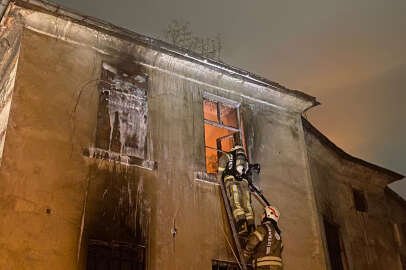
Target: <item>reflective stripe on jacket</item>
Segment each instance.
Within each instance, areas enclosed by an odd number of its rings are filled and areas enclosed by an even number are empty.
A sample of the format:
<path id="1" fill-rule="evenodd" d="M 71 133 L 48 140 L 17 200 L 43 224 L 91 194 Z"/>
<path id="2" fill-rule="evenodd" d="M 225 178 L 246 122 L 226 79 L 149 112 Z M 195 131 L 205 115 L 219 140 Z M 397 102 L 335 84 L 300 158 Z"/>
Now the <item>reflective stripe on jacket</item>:
<path id="1" fill-rule="evenodd" d="M 263 266 L 278 266 L 282 267 L 282 261 L 281 257 L 282 247 L 282 241 L 281 237 L 277 232 L 271 222 L 268 221 L 263 223 L 257 227 L 256 231 L 250 234 L 243 254 L 252 255 L 253 259 L 253 265 L 258 267 Z"/>

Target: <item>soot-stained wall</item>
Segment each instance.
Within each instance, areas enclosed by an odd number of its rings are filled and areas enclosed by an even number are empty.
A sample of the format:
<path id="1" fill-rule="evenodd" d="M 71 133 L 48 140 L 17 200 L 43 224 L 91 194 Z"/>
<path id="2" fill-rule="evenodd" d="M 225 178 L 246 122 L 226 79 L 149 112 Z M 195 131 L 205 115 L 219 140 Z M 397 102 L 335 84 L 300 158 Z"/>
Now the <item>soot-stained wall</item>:
<path id="1" fill-rule="evenodd" d="M 203 116 L 203 97 L 206 92 L 241 103 L 241 112 L 249 155 L 252 161 L 262 163 L 262 174 L 258 184 L 272 203 L 280 208 L 285 249 L 283 259 L 287 269 L 325 269 L 320 229 L 309 171 L 303 131 L 300 119 L 300 106 L 281 94 L 271 94 L 260 87 L 228 77 L 220 73 L 179 58 L 167 55 L 139 45 L 118 39 L 60 19 L 54 28 L 46 24 L 55 19 L 51 16 L 31 12 L 24 18 L 32 27 L 24 30 L 12 107 L 7 133 L 3 162 L 0 172 L 1 186 L 0 203 L 4 219 L 0 222 L 0 269 L 85 269 L 88 240 L 137 242 L 146 247 L 148 269 L 211 269 L 211 259 L 235 260 L 229 244 L 230 238 L 218 186 L 195 177 L 205 171 Z M 93 156 L 99 125 L 100 99 L 99 94 L 103 62 L 113 66 L 142 66 L 148 80 L 146 92 L 148 103 L 145 134 L 145 160 L 129 166 L 127 160 L 120 159 L 115 163 L 104 156 Z M 262 211 L 259 203 L 254 203 L 257 219 Z M 97 38 L 97 42 L 87 41 L 88 37 Z M 280 105 L 272 105 L 267 99 L 273 100 Z M 70 40 L 78 37 L 83 43 Z M 115 127 L 110 123 L 107 128 Z"/>

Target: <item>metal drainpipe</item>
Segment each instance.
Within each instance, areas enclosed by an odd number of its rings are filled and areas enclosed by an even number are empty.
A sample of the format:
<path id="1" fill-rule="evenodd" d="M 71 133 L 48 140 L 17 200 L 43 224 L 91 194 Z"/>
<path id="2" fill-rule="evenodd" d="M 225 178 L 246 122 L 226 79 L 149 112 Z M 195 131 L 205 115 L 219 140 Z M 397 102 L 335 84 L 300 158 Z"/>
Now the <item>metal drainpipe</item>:
<path id="1" fill-rule="evenodd" d="M 5 12 L 10 1 L 8 0 L 0 0 L 0 22 L 2 18 L 4 14 L 4 12 Z"/>

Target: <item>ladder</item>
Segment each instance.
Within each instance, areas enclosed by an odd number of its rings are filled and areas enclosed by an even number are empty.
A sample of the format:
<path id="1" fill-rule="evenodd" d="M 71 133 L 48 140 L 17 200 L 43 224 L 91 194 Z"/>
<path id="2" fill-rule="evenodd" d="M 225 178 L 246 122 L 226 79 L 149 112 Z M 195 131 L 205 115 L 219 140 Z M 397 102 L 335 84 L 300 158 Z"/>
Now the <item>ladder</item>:
<path id="1" fill-rule="evenodd" d="M 223 180 L 221 180 L 220 183 L 221 192 L 224 205 L 232 234 L 235 246 L 237 250 L 237 254 L 241 270 L 247 270 L 247 264 L 244 257 L 242 253 L 242 249 L 240 240 L 236 229 L 236 225 L 233 216 L 232 211 Z"/>

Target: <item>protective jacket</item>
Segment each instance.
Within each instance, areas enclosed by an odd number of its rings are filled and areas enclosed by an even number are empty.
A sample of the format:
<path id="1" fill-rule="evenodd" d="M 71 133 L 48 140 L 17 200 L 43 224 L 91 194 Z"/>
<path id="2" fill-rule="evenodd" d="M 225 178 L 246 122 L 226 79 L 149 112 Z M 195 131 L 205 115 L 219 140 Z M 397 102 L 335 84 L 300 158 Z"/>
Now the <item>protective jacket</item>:
<path id="1" fill-rule="evenodd" d="M 224 181 L 225 186 L 228 198 L 233 212 L 233 216 L 238 228 L 238 231 L 243 234 L 248 232 L 255 225 L 254 216 L 253 210 L 251 204 L 251 195 L 248 183 L 248 180 L 243 177 L 243 175 L 239 175 L 235 169 L 235 155 L 229 153 L 225 153 L 220 157 L 219 164 L 218 173 L 217 175 L 218 181 Z"/>
<path id="2" fill-rule="evenodd" d="M 282 270 L 283 268 L 281 256 L 282 250 L 283 248 L 281 236 L 275 228 L 271 221 L 267 221 L 259 225 L 254 232 L 250 234 L 245 248 L 243 252 L 245 257 L 248 262 L 251 257 L 254 269 Z"/>

